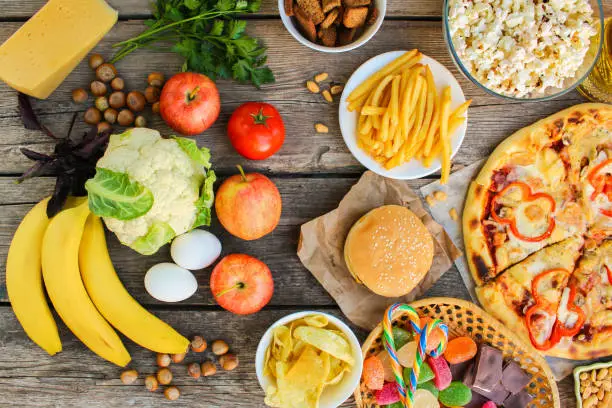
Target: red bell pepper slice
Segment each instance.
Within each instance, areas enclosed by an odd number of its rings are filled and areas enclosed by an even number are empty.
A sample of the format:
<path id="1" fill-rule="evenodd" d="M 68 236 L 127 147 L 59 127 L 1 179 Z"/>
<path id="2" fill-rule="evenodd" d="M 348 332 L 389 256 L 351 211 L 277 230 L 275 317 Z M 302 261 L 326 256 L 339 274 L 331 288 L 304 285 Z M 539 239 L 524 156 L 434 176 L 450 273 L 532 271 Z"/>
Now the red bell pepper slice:
<path id="1" fill-rule="evenodd" d="M 609 269 L 607 265 L 604 265 L 605 270 L 606 269 L 608 281 L 608 284 L 612 285 L 612 272 L 610 268 Z"/>
<path id="2" fill-rule="evenodd" d="M 535 277 L 532 282 L 532 294 L 537 304 L 538 303 L 543 303 L 547 300 L 540 298 L 539 287 L 540 289 L 540 284 L 544 279 L 550 275 L 557 274 L 561 274 L 565 277 L 569 277 L 570 273 L 566 270 L 561 268 L 555 268 L 542 272 Z"/>
<path id="3" fill-rule="evenodd" d="M 556 202 L 551 195 L 544 193 L 540 193 L 532 194 L 530 187 L 526 184 L 522 182 L 512 182 L 507 186 L 495 195 L 491 201 L 491 215 L 494 220 L 501 224 L 506 224 L 517 238 L 527 242 L 539 242 L 549 237 L 552 233 L 556 224 L 554 218 L 549 217 L 549 225 L 546 231 L 542 234 L 538 236 L 532 237 L 525 236 L 520 233 L 516 225 L 516 220 L 514 214 L 510 217 L 500 217 L 495 211 L 495 207 L 499 198 L 503 196 L 510 188 L 517 188 L 521 189 L 522 199 L 527 202 L 542 199 L 549 201 L 551 208 L 551 215 L 556 210 Z"/>
<path id="4" fill-rule="evenodd" d="M 549 350 L 557 344 L 561 339 L 556 337 L 557 333 L 554 326 L 551 332 L 551 336 L 542 343 L 538 343 L 534 330 L 535 314 L 544 313 L 551 315 L 555 315 L 555 311 L 552 304 L 547 303 L 538 303 L 528 309 L 525 316 L 526 325 L 531 343 L 537 349 L 543 351 Z"/>
<path id="5" fill-rule="evenodd" d="M 610 202 L 612 199 L 612 175 L 608 173 L 604 174 L 599 174 L 603 168 L 612 163 L 612 159 L 607 159 L 597 165 L 591 170 L 587 176 L 587 179 L 594 189 L 594 190 L 589 199 L 593 201 L 601 194 L 605 194 Z M 612 210 L 600 209 L 601 214 L 612 217 Z"/>
<path id="6" fill-rule="evenodd" d="M 553 335 L 561 339 L 561 337 L 572 337 L 576 335 L 580 330 L 585 322 L 586 318 L 584 311 L 578 306 L 574 304 L 574 300 L 576 295 L 576 288 L 574 284 L 569 287 L 570 291 L 569 300 L 568 298 L 567 307 L 568 311 L 572 312 L 578 315 L 578 319 L 575 324 L 571 328 L 567 327 L 561 322 L 557 320 L 553 331 Z"/>

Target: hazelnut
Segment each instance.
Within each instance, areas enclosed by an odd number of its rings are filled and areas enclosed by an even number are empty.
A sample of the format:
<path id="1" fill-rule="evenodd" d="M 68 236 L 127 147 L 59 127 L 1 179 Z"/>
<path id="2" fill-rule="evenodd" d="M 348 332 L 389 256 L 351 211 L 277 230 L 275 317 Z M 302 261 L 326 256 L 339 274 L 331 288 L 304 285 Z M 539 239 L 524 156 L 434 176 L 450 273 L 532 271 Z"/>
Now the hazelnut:
<path id="1" fill-rule="evenodd" d="M 157 365 L 160 367 L 168 367 L 171 363 L 171 359 L 169 354 L 159 353 L 157 355 Z"/>
<path id="2" fill-rule="evenodd" d="M 133 124 L 134 120 L 134 114 L 128 109 L 124 109 L 119 112 L 117 119 L 119 125 L 124 126 L 130 126 Z"/>
<path id="3" fill-rule="evenodd" d="M 150 86 L 148 87 L 147 87 L 144 94 L 147 102 L 151 104 L 155 103 L 155 102 L 159 101 L 160 93 L 160 89 L 156 87 Z"/>
<path id="4" fill-rule="evenodd" d="M 72 98 L 75 103 L 82 103 L 88 100 L 88 95 L 86 91 L 82 88 L 77 88 L 72 91 Z"/>
<path id="5" fill-rule="evenodd" d="M 190 363 L 187 367 L 187 371 L 190 376 L 197 379 L 201 376 L 201 369 L 200 364 L 196 363 Z"/>
<path id="6" fill-rule="evenodd" d="M 107 109 L 109 108 L 109 102 L 106 96 L 100 96 L 95 99 L 94 104 L 97 109 L 103 112 Z"/>
<path id="7" fill-rule="evenodd" d="M 166 399 L 173 401 L 178 399 L 180 395 L 179 389 L 175 386 L 170 386 L 164 390 L 164 395 Z"/>
<path id="8" fill-rule="evenodd" d="M 207 343 L 202 336 L 194 336 L 193 340 L 191 342 L 191 349 L 195 352 L 201 352 L 205 351 L 207 347 Z"/>
<path id="9" fill-rule="evenodd" d="M 118 113 L 117 109 L 109 108 L 104 111 L 103 116 L 104 116 L 104 120 L 111 124 L 114 124 L 117 120 Z"/>
<path id="10" fill-rule="evenodd" d="M 110 123 L 103 121 L 104 122 L 100 122 L 97 126 L 97 133 L 99 134 L 112 131 L 112 127 Z"/>
<path id="11" fill-rule="evenodd" d="M 162 86 L 164 82 L 164 74 L 160 72 L 153 72 L 148 75 L 147 81 L 150 86 L 159 87 L 157 88 L 162 87 Z"/>
<path id="12" fill-rule="evenodd" d="M 109 97 L 109 103 L 112 108 L 117 109 L 124 107 L 126 103 L 126 97 L 124 92 L 118 91 L 114 91 L 116 92 L 111 93 Z"/>
<path id="13" fill-rule="evenodd" d="M 130 370 L 126 370 L 121 373 L 120 378 L 122 383 L 128 385 L 133 383 L 137 380 L 138 376 L 138 372 L 136 370 L 132 369 Z"/>
<path id="14" fill-rule="evenodd" d="M 92 125 L 96 125 L 101 121 L 102 115 L 100 111 L 98 109 L 94 107 L 90 107 L 85 111 L 84 116 L 84 121 L 88 124 Z"/>
<path id="15" fill-rule="evenodd" d="M 160 102 L 156 102 L 152 104 L 152 112 L 156 114 L 159 114 L 160 110 Z"/>
<path id="16" fill-rule="evenodd" d="M 154 375 L 150 375 L 145 378 L 145 388 L 149 391 L 153 392 L 157 390 L 159 384 L 155 376 Z"/>
<path id="17" fill-rule="evenodd" d="M 168 368 L 160 368 L 157 372 L 156 376 L 159 383 L 159 384 L 163 385 L 167 385 L 171 383 L 173 376 L 171 370 Z"/>
<path id="18" fill-rule="evenodd" d="M 221 340 L 215 340 L 212 344 L 212 350 L 214 354 L 219 356 L 227 353 L 229 349 L 228 345 L 225 341 Z"/>
<path id="19" fill-rule="evenodd" d="M 95 53 L 90 55 L 89 60 L 89 65 L 91 69 L 95 70 L 101 65 L 104 63 L 104 59 L 102 55 Z"/>
<path id="20" fill-rule="evenodd" d="M 216 365 L 211 361 L 207 361 L 201 364 L 201 369 L 202 375 L 206 377 L 214 375 L 217 371 Z"/>
<path id="21" fill-rule="evenodd" d="M 171 358 L 174 363 L 178 363 L 182 362 L 185 358 L 186 357 L 186 353 L 180 353 L 176 354 L 172 354 L 171 357 Z"/>
<path id="22" fill-rule="evenodd" d="M 90 85 L 90 89 L 93 95 L 96 96 L 102 96 L 106 94 L 107 92 L 107 88 L 105 84 L 103 82 L 95 80 Z"/>
<path id="23" fill-rule="evenodd" d="M 127 105 L 129 109 L 135 112 L 139 112 L 145 109 L 146 103 L 146 98 L 141 92 L 137 91 L 132 91 L 127 94 Z"/>
<path id="24" fill-rule="evenodd" d="M 219 363 L 223 369 L 227 371 L 231 371 L 235 369 L 238 365 L 239 362 L 237 357 L 233 354 L 225 354 L 219 357 Z"/>
<path id="25" fill-rule="evenodd" d="M 135 127 L 145 127 L 147 123 L 146 119 L 144 116 L 140 115 L 136 117 L 134 123 Z"/>
<path id="26" fill-rule="evenodd" d="M 105 83 L 107 83 L 114 79 L 117 73 L 117 71 L 114 65 L 108 63 L 104 63 L 96 68 L 96 75 L 97 79 Z"/>
<path id="27" fill-rule="evenodd" d="M 110 84 L 112 89 L 116 91 L 119 91 L 124 89 L 125 84 L 123 79 L 119 77 L 115 77 L 111 82 Z"/>

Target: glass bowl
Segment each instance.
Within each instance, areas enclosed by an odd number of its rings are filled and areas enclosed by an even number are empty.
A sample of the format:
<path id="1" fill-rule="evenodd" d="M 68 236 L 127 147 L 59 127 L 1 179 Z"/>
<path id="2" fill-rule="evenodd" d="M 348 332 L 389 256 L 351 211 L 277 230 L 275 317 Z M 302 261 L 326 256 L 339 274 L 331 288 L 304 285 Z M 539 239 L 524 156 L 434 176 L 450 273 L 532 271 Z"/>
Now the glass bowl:
<path id="1" fill-rule="evenodd" d="M 443 21 L 444 38 L 453 61 L 462 74 L 471 81 L 486 92 L 491 95 L 508 100 L 517 101 L 544 101 L 549 100 L 564 94 L 574 89 L 589 75 L 594 66 L 601 51 L 604 26 L 603 6 L 601 0 L 587 0 L 593 11 L 593 27 L 600 32 L 591 37 L 591 44 L 580 67 L 578 68 L 573 77 L 569 77 L 565 79 L 561 87 L 548 87 L 542 92 L 533 92 L 524 96 L 516 96 L 500 93 L 487 87 L 474 77 L 461 60 L 454 45 L 451 37 L 449 21 L 449 4 L 451 0 L 444 0 Z"/>

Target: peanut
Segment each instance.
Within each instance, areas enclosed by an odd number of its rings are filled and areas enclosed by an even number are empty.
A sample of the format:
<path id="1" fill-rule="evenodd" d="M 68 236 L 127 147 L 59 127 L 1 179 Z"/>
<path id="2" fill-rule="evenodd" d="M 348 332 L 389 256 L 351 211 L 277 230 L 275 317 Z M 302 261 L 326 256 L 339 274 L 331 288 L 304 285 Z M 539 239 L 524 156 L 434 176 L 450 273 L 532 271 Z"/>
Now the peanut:
<path id="1" fill-rule="evenodd" d="M 330 90 L 332 94 L 332 95 L 336 95 L 341 93 L 343 91 L 344 87 L 344 85 L 335 85 L 331 86 Z"/>
<path id="2" fill-rule="evenodd" d="M 328 91 L 327 89 L 323 91 L 322 94 L 324 98 L 328 103 L 332 103 L 333 102 L 333 98 L 329 90 Z"/>
<path id="3" fill-rule="evenodd" d="M 228 344 L 225 341 L 221 340 L 215 340 L 212 344 L 212 350 L 214 354 L 219 356 L 222 355 L 226 354 L 228 352 L 229 348 Z"/>
<path id="4" fill-rule="evenodd" d="M 435 191 L 433 194 L 435 199 L 441 201 L 445 201 L 447 198 L 447 193 L 446 193 L 442 191 Z"/>
<path id="5" fill-rule="evenodd" d="M 449 210 L 449 215 L 452 220 L 457 221 L 458 219 L 458 215 L 457 211 L 454 207 Z"/>
<path id="6" fill-rule="evenodd" d="M 594 381 L 595 383 L 597 374 L 596 370 L 592 370 L 591 373 L 590 378 L 593 383 Z"/>
<path id="7" fill-rule="evenodd" d="M 329 131 L 328 127 L 323 124 L 319 123 L 318 123 L 316 124 L 315 125 L 315 129 L 317 133 L 328 133 Z"/>
<path id="8" fill-rule="evenodd" d="M 426 201 L 430 207 L 432 207 L 434 206 L 436 202 L 435 201 L 434 195 L 427 195 L 425 198 Z"/>
<path id="9" fill-rule="evenodd" d="M 587 386 L 584 391 L 581 395 L 583 400 L 586 400 L 588 397 L 592 395 L 593 391 L 593 389 L 589 386 Z"/>
<path id="10" fill-rule="evenodd" d="M 311 81 L 307 81 L 306 83 L 306 87 L 310 92 L 314 93 L 318 93 L 320 92 L 320 88 L 315 82 Z"/>
<path id="11" fill-rule="evenodd" d="M 591 395 L 591 396 L 584 400 L 583 403 L 583 408 L 592 408 L 597 406 L 598 400 L 596 395 Z"/>
<path id="12" fill-rule="evenodd" d="M 318 74 L 314 76 L 314 81 L 318 83 L 326 80 L 328 77 L 329 76 L 328 73 L 324 72 L 319 74 Z"/>
<path id="13" fill-rule="evenodd" d="M 598 379 L 596 380 L 602 380 L 606 378 L 608 374 L 608 368 L 602 368 L 597 374 L 596 378 Z"/>
<path id="14" fill-rule="evenodd" d="M 597 392 L 596 396 L 597 395 L 598 400 L 603 400 L 605 393 L 603 389 L 601 389 Z"/>

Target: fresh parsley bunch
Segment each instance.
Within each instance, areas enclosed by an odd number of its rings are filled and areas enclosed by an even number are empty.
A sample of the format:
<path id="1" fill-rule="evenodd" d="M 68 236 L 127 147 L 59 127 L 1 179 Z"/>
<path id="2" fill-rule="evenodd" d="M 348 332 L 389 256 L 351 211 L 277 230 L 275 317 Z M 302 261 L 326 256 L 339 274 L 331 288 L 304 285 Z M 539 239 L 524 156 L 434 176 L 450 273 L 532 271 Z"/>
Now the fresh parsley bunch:
<path id="1" fill-rule="evenodd" d="M 242 83 L 250 82 L 258 87 L 266 83 L 274 82 L 274 75 L 266 65 L 266 48 L 261 45 L 258 40 L 245 33 L 247 22 L 235 18 L 239 15 L 258 11 L 262 0 L 157 0 L 154 4 L 153 18 L 146 21 L 148 28 L 139 35 L 113 45 L 119 49 L 111 61 L 116 62 L 137 49 L 144 48 L 165 49 L 164 44 L 171 44 L 170 50 L 184 57 L 183 71 L 191 71 L 203 73 L 213 79 L 233 79 Z"/>

